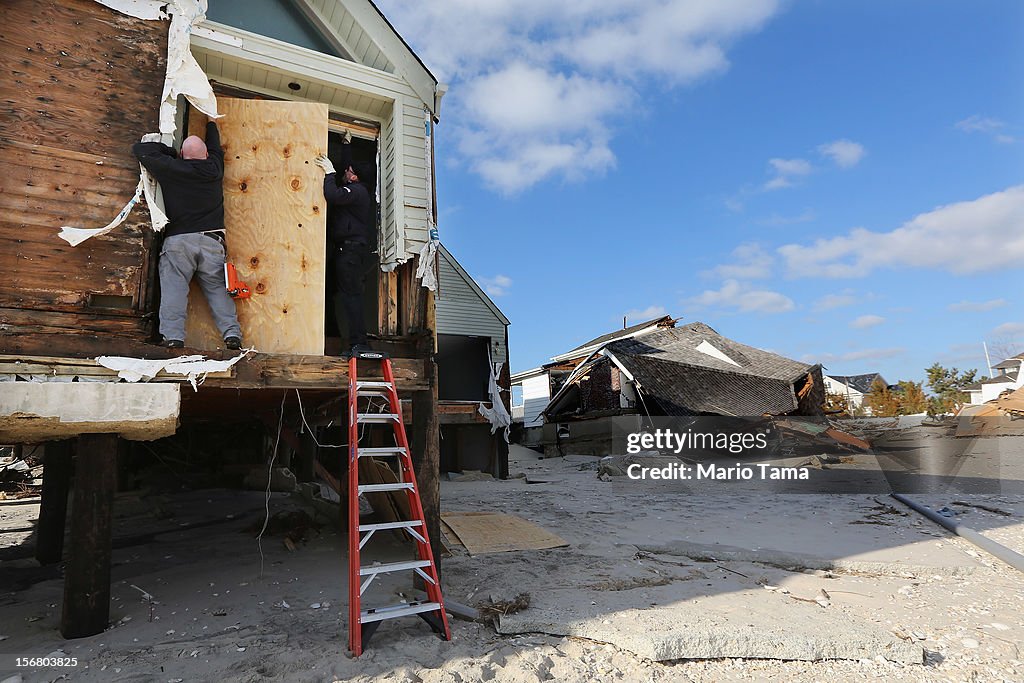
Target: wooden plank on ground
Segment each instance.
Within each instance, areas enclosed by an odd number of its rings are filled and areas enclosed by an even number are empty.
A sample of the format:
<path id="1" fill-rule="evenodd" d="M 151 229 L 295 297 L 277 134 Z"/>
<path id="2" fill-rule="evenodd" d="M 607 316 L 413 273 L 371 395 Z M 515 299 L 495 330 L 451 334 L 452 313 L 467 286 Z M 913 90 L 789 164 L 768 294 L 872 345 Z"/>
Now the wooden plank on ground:
<path id="1" fill-rule="evenodd" d="M 536 550 L 567 546 L 568 544 L 564 539 L 522 518 L 502 513 L 480 512 L 445 512 L 442 517 L 444 522 L 454 533 L 472 555 L 478 554 L 524 550 Z"/>
<path id="2" fill-rule="evenodd" d="M 225 158 L 225 215 L 228 257 L 252 291 L 252 298 L 236 302 L 245 343 L 263 352 L 320 355 L 324 353 L 324 315 L 326 264 L 326 208 L 322 193 L 323 173 L 312 160 L 327 149 L 328 109 L 326 104 L 221 98 L 217 104 L 226 117 L 218 121 Z M 213 349 L 223 345 L 197 284 L 192 284 L 186 339 L 188 346 Z M 205 117 L 193 111 L 190 117 L 190 133 L 205 131 Z"/>

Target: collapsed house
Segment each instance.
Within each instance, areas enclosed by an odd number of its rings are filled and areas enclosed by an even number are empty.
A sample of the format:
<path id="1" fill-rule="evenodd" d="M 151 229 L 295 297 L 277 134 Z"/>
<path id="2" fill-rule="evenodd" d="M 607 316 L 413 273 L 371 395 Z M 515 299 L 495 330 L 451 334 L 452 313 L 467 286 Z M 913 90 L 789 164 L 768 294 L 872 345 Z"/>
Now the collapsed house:
<path id="1" fill-rule="evenodd" d="M 62 632 L 70 638 L 102 632 L 108 613 L 111 513 L 118 461 L 136 454 L 135 442 L 182 437 L 193 462 L 219 467 L 230 454 L 253 447 L 256 462 L 267 462 L 271 449 L 303 481 L 319 476 L 337 488 L 343 462 L 336 449 L 320 452 L 325 426 L 343 424 L 348 361 L 337 356 L 343 332 L 335 316 L 325 247 L 326 213 L 316 155 L 332 152 L 348 132 L 354 160 L 376 163 L 378 180 L 378 265 L 364 295 L 371 346 L 390 355 L 416 461 L 419 490 L 438 557 L 440 431 L 443 425 L 494 427 L 506 410 L 492 363 L 507 359 L 507 337 L 498 330 L 489 363 L 474 367 L 474 381 L 488 389 L 470 408 L 438 400 L 437 251 L 433 136 L 445 90 L 370 0 L 268 0 L 257 3 L 213 1 L 183 0 L 13 0 L 0 5 L 3 118 L 0 122 L 0 158 L 6 168 L 0 200 L 0 401 L 0 444 L 46 444 L 37 558 L 46 564 L 68 559 Z M 164 142 L 177 146 L 215 111 L 226 156 L 224 188 L 227 253 L 252 295 L 236 304 L 245 342 L 257 352 L 227 354 L 194 282 L 185 341 L 188 351 L 210 358 L 183 369 L 179 351 L 157 346 L 159 224 L 153 203 L 129 147 L 144 134 L 159 131 Z M 69 547 L 63 545 L 68 487 L 77 499 Z M 505 439 L 495 438 L 490 464 L 500 473 Z"/>
<path id="2" fill-rule="evenodd" d="M 698 322 L 678 327 L 656 327 L 642 334 L 598 344 L 573 370 L 542 411 L 544 426 L 525 436 L 523 444 L 544 448 L 546 454 L 574 453 L 607 454 L 611 445 L 611 421 L 616 417 L 632 415 L 661 416 L 720 416 L 753 417 L 765 415 L 822 416 L 825 395 L 820 366 L 805 364 L 727 339 L 705 324 Z"/>

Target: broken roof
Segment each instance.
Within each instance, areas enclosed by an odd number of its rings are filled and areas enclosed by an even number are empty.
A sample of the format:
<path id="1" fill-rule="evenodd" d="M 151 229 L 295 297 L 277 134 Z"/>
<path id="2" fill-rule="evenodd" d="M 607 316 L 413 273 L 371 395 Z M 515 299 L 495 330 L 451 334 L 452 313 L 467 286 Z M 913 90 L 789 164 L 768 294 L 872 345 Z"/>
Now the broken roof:
<path id="1" fill-rule="evenodd" d="M 698 322 L 675 328 L 661 329 L 638 338 L 624 339 L 607 344 L 601 353 L 637 382 L 645 397 L 655 400 L 667 415 L 714 414 L 752 416 L 766 413 L 783 414 L 797 410 L 798 403 L 793 384 L 816 367 L 788 359 L 773 353 L 735 342 L 720 335 L 709 326 Z M 552 399 L 545 412 L 556 413 L 570 393 L 568 381 Z"/>
<path id="2" fill-rule="evenodd" d="M 880 379 L 885 384 L 885 379 L 878 373 L 868 373 L 864 374 L 849 376 L 842 376 L 829 374 L 829 377 L 848 386 L 853 389 L 862 393 L 870 393 L 872 390 L 872 386 L 876 379 Z"/>
<path id="3" fill-rule="evenodd" d="M 586 355 L 603 345 L 616 340 L 630 338 L 649 331 L 653 331 L 659 328 L 669 328 L 674 326 L 677 319 L 673 319 L 669 314 L 599 336 L 584 343 L 567 352 L 551 357 L 554 362 L 562 361 Z"/>

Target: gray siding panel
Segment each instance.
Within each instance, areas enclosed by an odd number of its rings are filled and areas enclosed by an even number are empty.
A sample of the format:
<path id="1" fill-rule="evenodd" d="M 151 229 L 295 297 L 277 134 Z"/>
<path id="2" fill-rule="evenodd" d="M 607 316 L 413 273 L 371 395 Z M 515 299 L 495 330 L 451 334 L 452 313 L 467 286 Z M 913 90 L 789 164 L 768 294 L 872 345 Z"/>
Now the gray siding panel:
<path id="1" fill-rule="evenodd" d="M 477 336 L 490 336 L 492 359 L 496 362 L 508 362 L 508 350 L 505 344 L 505 325 L 478 295 L 444 256 L 439 253 L 439 288 L 436 298 L 436 313 L 438 332 L 444 334 L 451 334 Z"/>

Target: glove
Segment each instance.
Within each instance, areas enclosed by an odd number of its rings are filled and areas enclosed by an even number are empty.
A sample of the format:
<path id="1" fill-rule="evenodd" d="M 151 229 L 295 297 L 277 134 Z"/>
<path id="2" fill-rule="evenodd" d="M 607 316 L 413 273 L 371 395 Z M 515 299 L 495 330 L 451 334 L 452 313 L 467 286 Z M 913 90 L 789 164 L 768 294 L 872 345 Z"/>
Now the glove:
<path id="1" fill-rule="evenodd" d="M 315 158 L 314 163 L 322 169 L 327 174 L 337 173 L 336 172 L 334 165 L 325 154 L 320 154 Z"/>
<path id="2" fill-rule="evenodd" d="M 345 129 L 343 134 L 342 141 L 343 144 L 350 144 L 352 140 L 351 130 Z"/>
<path id="3" fill-rule="evenodd" d="M 141 142 L 145 143 L 156 142 L 161 142 L 161 133 L 147 133 L 141 137 Z"/>

